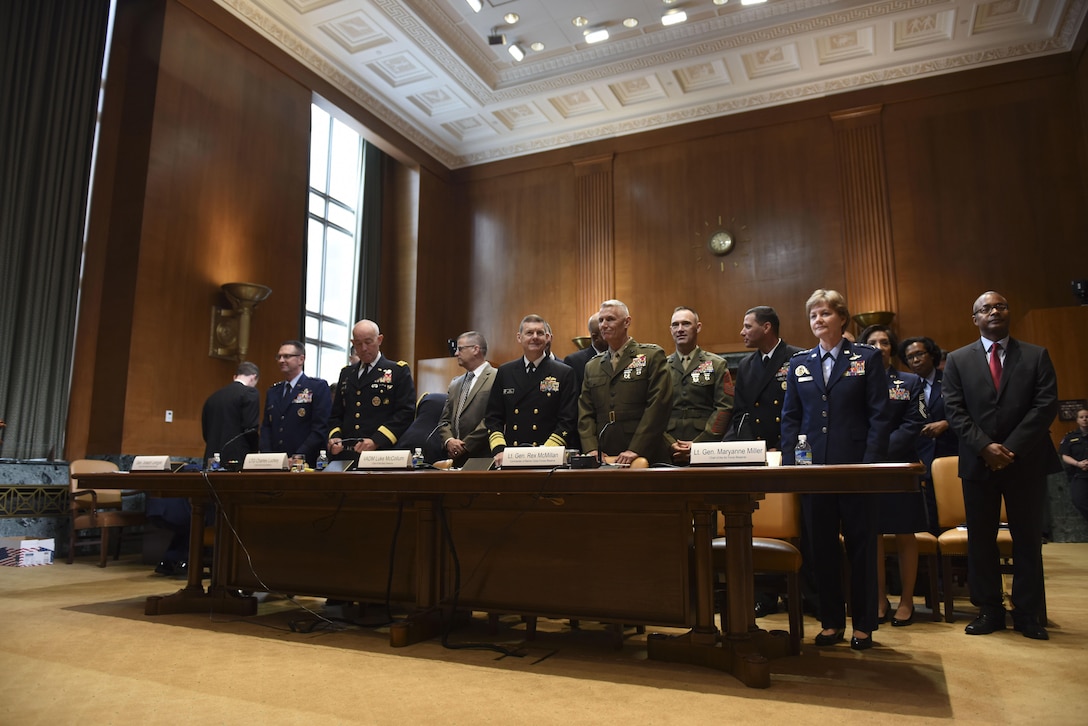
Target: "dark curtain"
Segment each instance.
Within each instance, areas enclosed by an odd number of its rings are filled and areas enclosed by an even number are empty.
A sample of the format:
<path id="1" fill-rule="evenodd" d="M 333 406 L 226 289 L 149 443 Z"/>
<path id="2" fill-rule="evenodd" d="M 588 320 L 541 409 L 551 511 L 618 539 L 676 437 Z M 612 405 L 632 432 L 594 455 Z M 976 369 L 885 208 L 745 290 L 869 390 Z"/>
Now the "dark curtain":
<path id="1" fill-rule="evenodd" d="M 39 458 L 62 452 L 74 340 L 80 270 L 96 114 L 109 12 L 109 0 L 3 0 L 0 4 L 0 341 L 0 418 L 8 423 L 0 455 L 16 458 Z"/>
<path id="2" fill-rule="evenodd" d="M 360 259 L 356 321 L 361 319 L 380 320 L 379 297 L 380 257 L 382 234 L 382 195 L 385 153 L 373 145 L 364 141 L 364 148 L 362 169 L 363 187 L 360 238 Z"/>

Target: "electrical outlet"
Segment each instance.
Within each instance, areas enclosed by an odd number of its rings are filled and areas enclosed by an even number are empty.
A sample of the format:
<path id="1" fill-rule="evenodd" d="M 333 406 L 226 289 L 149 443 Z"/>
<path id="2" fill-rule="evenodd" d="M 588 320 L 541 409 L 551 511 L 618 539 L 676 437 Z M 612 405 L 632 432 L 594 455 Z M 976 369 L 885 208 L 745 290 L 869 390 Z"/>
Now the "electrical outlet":
<path id="1" fill-rule="evenodd" d="M 173 421 L 173 411 L 171 410 L 166 410 L 165 415 L 165 422 L 170 423 L 174 422 Z"/>

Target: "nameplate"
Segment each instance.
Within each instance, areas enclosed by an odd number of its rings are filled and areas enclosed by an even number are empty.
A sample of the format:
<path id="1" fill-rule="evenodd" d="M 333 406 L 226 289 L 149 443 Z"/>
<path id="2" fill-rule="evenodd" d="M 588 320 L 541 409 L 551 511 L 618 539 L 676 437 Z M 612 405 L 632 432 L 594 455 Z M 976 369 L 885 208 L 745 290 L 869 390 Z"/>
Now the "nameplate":
<path id="1" fill-rule="evenodd" d="M 243 465 L 243 470 L 252 471 L 266 470 L 281 471 L 288 469 L 288 455 L 285 453 L 251 453 L 246 455 Z"/>
<path id="2" fill-rule="evenodd" d="M 412 451 L 408 450 L 380 450 L 378 451 L 368 451 L 360 453 L 356 469 L 406 469 L 411 468 Z"/>
<path id="3" fill-rule="evenodd" d="M 767 460 L 766 441 L 714 442 L 692 443 L 690 461 L 691 465 L 765 465 Z"/>
<path id="4" fill-rule="evenodd" d="M 508 447 L 503 450 L 502 468 L 553 468 L 565 465 L 566 448 L 559 446 L 539 446 L 537 447 Z"/>
<path id="5" fill-rule="evenodd" d="M 133 461 L 130 471 L 171 471 L 170 456 L 136 456 Z"/>

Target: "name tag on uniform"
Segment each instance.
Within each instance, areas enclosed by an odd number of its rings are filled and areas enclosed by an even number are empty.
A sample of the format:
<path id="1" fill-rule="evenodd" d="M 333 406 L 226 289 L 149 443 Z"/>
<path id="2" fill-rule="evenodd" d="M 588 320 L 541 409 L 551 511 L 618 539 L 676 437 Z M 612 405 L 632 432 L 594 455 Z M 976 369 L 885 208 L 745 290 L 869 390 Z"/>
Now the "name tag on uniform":
<path id="1" fill-rule="evenodd" d="M 722 442 L 694 442 L 691 447 L 690 460 L 691 465 L 765 465 L 767 461 L 766 441 L 756 441 Z"/>
<path id="2" fill-rule="evenodd" d="M 503 450 L 502 468 L 552 468 L 564 466 L 566 449 L 560 446 L 538 446 L 536 447 L 508 447 Z"/>

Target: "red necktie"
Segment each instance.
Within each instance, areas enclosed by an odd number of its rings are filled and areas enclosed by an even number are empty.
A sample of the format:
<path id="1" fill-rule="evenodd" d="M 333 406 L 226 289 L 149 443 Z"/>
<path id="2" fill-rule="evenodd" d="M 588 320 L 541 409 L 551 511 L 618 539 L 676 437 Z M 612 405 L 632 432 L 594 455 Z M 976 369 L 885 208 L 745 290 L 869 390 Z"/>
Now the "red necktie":
<path id="1" fill-rule="evenodd" d="M 991 346 L 990 369 L 993 381 L 996 389 L 1000 388 L 1002 373 L 1002 365 L 1000 356 L 1001 344 L 995 343 Z"/>

